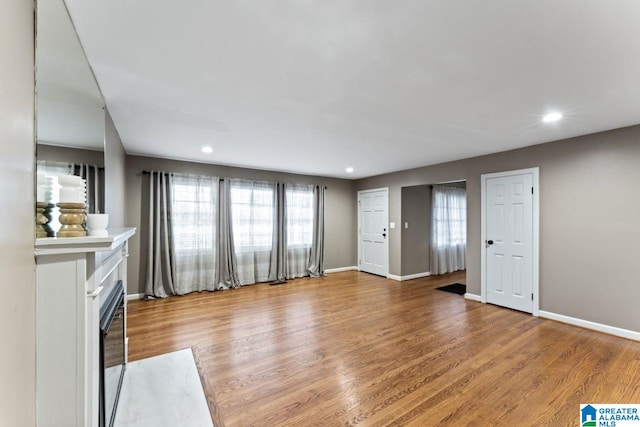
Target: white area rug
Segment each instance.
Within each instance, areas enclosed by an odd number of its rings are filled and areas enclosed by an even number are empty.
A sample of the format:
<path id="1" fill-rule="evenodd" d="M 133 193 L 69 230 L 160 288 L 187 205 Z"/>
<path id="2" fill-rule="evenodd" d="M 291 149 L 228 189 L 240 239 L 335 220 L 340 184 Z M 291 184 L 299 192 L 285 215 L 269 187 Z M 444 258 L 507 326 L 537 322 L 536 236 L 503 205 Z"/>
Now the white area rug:
<path id="1" fill-rule="evenodd" d="M 115 427 L 175 427 L 179 426 L 192 427 L 212 427 L 213 425 L 205 396 L 191 349 L 182 350 L 128 363 L 120 396 L 115 422 Z"/>

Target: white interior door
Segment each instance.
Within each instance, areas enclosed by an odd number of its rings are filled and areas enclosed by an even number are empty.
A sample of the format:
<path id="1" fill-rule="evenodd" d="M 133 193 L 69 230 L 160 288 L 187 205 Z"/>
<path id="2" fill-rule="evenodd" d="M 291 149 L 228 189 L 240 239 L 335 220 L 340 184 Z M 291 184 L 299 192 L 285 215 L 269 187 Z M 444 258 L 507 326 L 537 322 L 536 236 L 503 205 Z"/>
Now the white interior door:
<path id="1" fill-rule="evenodd" d="M 534 204 L 534 179 L 537 185 L 537 168 L 534 173 L 518 171 L 495 174 L 483 175 L 483 226 L 484 278 L 483 289 L 486 302 L 530 313 L 537 312 L 537 297 L 534 304 L 534 296 L 537 292 L 537 249 L 537 226 L 537 203 Z"/>
<path id="2" fill-rule="evenodd" d="M 358 246 L 359 260 L 359 270 L 370 273 L 384 276 L 386 277 L 388 273 L 388 189 L 382 189 L 359 191 L 358 196 L 359 242 Z"/>

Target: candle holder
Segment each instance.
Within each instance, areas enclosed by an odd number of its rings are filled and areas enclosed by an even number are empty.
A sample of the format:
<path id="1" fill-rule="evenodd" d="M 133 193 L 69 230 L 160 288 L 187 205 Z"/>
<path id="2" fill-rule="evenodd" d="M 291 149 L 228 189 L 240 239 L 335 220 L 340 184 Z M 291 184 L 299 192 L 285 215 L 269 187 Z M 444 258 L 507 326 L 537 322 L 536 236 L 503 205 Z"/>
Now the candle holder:
<path id="1" fill-rule="evenodd" d="M 62 224 L 57 234 L 57 237 L 83 237 L 87 235 L 86 229 L 84 228 L 83 224 L 86 220 L 85 211 L 86 211 L 86 207 L 85 203 L 57 203 L 60 213 L 59 221 Z"/>
<path id="2" fill-rule="evenodd" d="M 46 205 L 44 209 L 44 215 L 47 219 L 47 223 L 42 225 L 47 234 L 47 237 L 55 237 L 55 232 L 51 225 L 51 222 L 53 217 L 52 212 L 55 207 L 55 204 L 51 203 L 46 203 Z"/>
<path id="3" fill-rule="evenodd" d="M 45 214 L 45 210 L 47 206 L 47 202 L 36 202 L 36 206 L 35 211 L 36 215 L 35 222 L 35 228 L 36 238 L 41 238 L 48 237 L 48 234 L 45 225 L 49 222 L 49 218 Z"/>

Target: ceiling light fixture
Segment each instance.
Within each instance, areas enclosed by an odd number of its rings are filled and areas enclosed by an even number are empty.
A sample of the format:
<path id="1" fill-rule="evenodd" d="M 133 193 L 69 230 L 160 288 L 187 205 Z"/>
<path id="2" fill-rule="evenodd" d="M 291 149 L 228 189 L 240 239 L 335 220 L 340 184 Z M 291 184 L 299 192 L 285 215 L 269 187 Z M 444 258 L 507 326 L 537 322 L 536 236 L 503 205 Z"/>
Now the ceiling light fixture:
<path id="1" fill-rule="evenodd" d="M 542 120 L 546 123 L 554 122 L 559 120 L 562 119 L 563 115 L 561 113 L 557 112 L 552 112 L 545 115 Z"/>
<path id="2" fill-rule="evenodd" d="M 212 153 L 213 151 L 213 149 L 212 148 L 208 146 L 203 146 L 205 147 L 202 147 L 201 151 L 204 153 Z"/>
<path id="3" fill-rule="evenodd" d="M 348 173 L 352 173 L 354 172 L 354 168 L 352 167 L 348 167 L 344 170 Z"/>

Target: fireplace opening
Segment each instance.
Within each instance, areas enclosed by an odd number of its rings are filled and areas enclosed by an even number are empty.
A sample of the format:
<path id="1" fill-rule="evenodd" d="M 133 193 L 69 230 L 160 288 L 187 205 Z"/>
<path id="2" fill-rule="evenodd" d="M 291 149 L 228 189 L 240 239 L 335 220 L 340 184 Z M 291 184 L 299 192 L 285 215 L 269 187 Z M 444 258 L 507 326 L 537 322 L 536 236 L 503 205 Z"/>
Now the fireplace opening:
<path id="1" fill-rule="evenodd" d="M 124 287 L 122 281 L 118 281 L 107 295 L 100 308 L 100 360 L 99 407 L 99 427 L 111 427 L 114 423 L 120 391 L 126 367 L 125 342 L 125 322 Z"/>

